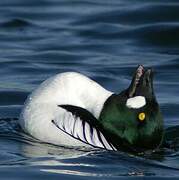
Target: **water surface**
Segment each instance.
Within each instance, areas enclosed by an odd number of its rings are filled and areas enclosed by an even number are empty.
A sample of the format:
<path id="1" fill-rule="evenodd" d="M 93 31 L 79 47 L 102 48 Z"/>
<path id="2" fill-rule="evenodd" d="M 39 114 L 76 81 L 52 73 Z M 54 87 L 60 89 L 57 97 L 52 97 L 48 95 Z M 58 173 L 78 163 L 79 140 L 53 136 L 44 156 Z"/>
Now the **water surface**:
<path id="1" fill-rule="evenodd" d="M 137 179 L 142 178 L 150 179 L 179 178 L 179 109 L 178 87 L 179 65 L 179 4 L 177 0 L 153 0 L 149 1 L 143 0 L 136 0 L 132 1 L 126 0 L 48 0 L 33 0 L 29 1 L 21 0 L 0 0 L 0 7 L 0 120 L 0 179 L 44 179 L 90 179 Z M 43 143 L 22 132 L 17 123 L 19 114 L 27 95 L 45 79 L 55 74 L 68 71 L 76 71 L 85 74 L 111 91 L 119 92 L 128 86 L 133 72 L 138 64 L 155 68 L 155 91 L 164 116 L 167 133 L 167 140 L 169 144 L 167 148 L 162 148 L 159 152 L 138 156 L 131 155 L 123 152 L 112 152 L 96 149 L 61 147 Z"/>

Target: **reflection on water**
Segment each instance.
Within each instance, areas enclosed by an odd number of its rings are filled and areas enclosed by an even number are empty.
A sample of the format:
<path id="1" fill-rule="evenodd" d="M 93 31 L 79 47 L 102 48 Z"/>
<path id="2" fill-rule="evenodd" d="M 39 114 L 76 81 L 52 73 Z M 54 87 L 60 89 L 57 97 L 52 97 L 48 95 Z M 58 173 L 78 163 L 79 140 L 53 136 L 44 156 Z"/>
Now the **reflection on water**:
<path id="1" fill-rule="evenodd" d="M 161 175 L 159 176 L 178 174 L 179 170 L 178 160 L 179 160 L 178 148 L 179 140 L 177 144 L 176 140 L 179 136 L 179 129 L 175 127 L 167 129 L 167 143 L 168 147 L 164 147 L 157 151 L 152 153 L 148 153 L 136 155 L 129 154 L 122 152 L 105 151 L 105 150 L 90 148 L 86 148 L 78 147 L 80 148 L 57 146 L 49 144 L 43 143 L 37 140 L 22 132 L 17 123 L 17 119 L 1 119 L 0 124 L 0 132 L 1 130 L 0 139 L 1 148 L 0 152 L 1 166 L 9 166 L 14 167 L 18 166 L 33 167 L 37 167 L 41 172 L 50 173 L 72 175 L 98 177 L 107 177 L 130 176 L 148 176 Z"/>

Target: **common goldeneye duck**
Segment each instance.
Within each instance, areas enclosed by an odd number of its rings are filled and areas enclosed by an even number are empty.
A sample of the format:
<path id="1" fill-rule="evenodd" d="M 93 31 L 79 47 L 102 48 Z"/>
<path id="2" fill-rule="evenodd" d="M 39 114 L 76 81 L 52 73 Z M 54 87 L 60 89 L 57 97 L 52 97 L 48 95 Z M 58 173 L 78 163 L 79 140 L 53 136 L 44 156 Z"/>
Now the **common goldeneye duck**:
<path id="1" fill-rule="evenodd" d="M 155 97 L 153 89 L 153 73 L 151 69 L 145 70 L 143 66 L 140 65 L 136 70 L 129 88 L 118 94 L 108 91 L 92 80 L 81 74 L 73 72 L 62 73 L 52 77 L 43 82 L 38 88 L 31 93 L 27 99 L 20 115 L 19 122 L 24 131 L 30 134 L 34 137 L 45 142 L 59 145 L 78 146 L 90 146 L 102 148 L 110 150 L 120 150 L 140 152 L 151 149 L 154 149 L 160 146 L 163 136 L 163 120 L 160 109 Z"/>

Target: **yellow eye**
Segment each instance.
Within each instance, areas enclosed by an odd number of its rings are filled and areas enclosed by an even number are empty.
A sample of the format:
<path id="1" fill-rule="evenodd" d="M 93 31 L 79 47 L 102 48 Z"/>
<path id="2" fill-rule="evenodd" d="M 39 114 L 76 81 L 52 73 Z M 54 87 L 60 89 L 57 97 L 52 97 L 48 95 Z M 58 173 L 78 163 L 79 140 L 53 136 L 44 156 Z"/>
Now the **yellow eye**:
<path id="1" fill-rule="evenodd" d="M 139 113 L 138 117 L 140 121 L 144 121 L 145 119 L 145 113 L 143 112 L 141 113 Z"/>

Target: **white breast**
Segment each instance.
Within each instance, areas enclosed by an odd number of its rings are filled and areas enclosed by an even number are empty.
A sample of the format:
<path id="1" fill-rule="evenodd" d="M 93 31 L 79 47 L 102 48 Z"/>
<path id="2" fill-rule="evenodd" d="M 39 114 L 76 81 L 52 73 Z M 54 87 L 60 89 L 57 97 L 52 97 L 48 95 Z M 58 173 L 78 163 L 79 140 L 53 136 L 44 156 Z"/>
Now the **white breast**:
<path id="1" fill-rule="evenodd" d="M 58 116 L 64 120 L 64 118 L 68 118 L 69 116 L 68 112 L 57 106 L 60 105 L 67 105 L 67 104 L 81 107 L 86 109 L 90 112 L 97 118 L 98 118 L 102 109 L 103 105 L 106 100 L 112 93 L 106 90 L 98 84 L 85 76 L 78 73 L 72 72 L 62 73 L 50 78 L 45 81 L 35 90 L 32 93 L 27 99 L 24 106 L 20 116 L 20 124 L 22 128 L 36 138 L 49 143 L 64 145 L 84 145 L 83 143 L 69 136 L 65 133 L 59 130 L 51 121 Z"/>

